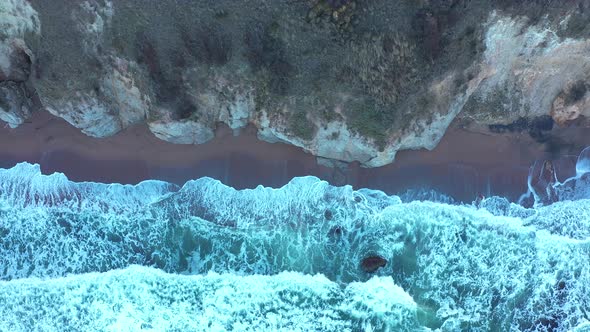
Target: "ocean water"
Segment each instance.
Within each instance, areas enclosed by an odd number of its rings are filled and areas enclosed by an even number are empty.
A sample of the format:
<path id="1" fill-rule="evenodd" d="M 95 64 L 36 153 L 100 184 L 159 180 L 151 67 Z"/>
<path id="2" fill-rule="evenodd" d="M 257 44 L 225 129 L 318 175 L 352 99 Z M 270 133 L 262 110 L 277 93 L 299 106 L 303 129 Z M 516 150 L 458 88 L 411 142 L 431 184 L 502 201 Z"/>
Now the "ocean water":
<path id="1" fill-rule="evenodd" d="M 208 177 L 188 182 L 182 187 L 159 181 L 147 181 L 135 186 L 126 185 L 70 182 L 64 174 L 41 175 L 39 166 L 25 163 L 0 171 L 0 331 L 418 331 L 590 331 L 590 149 L 580 155 L 575 176 L 561 183 L 554 180 L 540 186 L 532 170 L 529 189 L 518 204 L 497 196 L 479 199 L 470 204 L 460 204 L 441 194 L 407 193 L 399 197 L 368 189 L 353 190 L 350 186 L 336 187 L 314 177 L 296 178 L 283 187 L 236 190 Z M 371 274 L 360 263 L 370 257 L 383 257 L 388 263 Z"/>

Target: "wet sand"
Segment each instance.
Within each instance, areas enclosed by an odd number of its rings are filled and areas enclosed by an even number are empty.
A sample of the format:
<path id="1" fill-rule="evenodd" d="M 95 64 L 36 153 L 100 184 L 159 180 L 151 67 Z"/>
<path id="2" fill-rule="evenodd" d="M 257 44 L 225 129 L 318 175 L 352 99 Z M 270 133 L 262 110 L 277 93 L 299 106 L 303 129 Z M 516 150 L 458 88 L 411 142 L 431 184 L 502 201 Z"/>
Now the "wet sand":
<path id="1" fill-rule="evenodd" d="M 283 185 L 296 176 L 313 175 L 339 185 L 350 184 L 357 188 L 364 187 L 383 190 L 389 194 L 399 193 L 411 188 L 432 188 L 446 193 L 460 200 L 470 201 L 478 195 L 496 194 L 515 199 L 526 190 L 526 183 L 529 167 L 536 161 L 555 157 L 545 152 L 547 145 L 535 142 L 527 133 L 495 134 L 483 134 L 454 127 L 450 128 L 434 151 L 401 151 L 393 164 L 378 168 L 366 169 L 354 163 L 344 170 L 319 166 L 314 157 L 293 146 L 279 143 L 273 144 L 257 140 L 254 128 L 245 128 L 239 136 L 233 136 L 229 128 L 223 127 L 217 130 L 216 139 L 201 145 L 182 145 L 167 143 L 156 138 L 145 125 L 133 126 L 112 137 L 98 139 L 86 136 L 63 120 L 44 112 L 38 112 L 26 123 L 15 129 L 0 128 L 0 167 L 6 168 L 23 161 L 40 164 L 44 173 L 62 172 L 75 181 L 86 181 L 136 183 L 146 179 L 158 179 L 180 184 L 199 177 L 210 176 L 236 188 L 252 188 L 259 184 L 275 187 Z M 572 173 L 576 154 L 585 146 L 590 144 L 590 129 L 584 128 L 555 129 L 552 134 L 565 142 L 572 142 L 565 151 L 559 153 L 558 175 L 565 177 Z"/>

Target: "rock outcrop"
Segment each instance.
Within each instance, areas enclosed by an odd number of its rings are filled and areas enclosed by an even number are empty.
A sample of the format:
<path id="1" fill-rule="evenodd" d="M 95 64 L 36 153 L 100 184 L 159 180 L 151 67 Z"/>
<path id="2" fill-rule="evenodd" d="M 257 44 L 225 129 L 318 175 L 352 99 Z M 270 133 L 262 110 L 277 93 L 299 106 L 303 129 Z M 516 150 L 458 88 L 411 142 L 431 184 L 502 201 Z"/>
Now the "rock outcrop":
<path id="1" fill-rule="evenodd" d="M 472 98 L 473 103 L 464 114 L 481 123 L 511 123 L 522 117 L 530 118 L 549 115 L 559 124 L 563 125 L 568 121 L 587 114 L 590 110 L 584 103 L 586 92 L 586 82 L 590 82 L 590 39 L 576 39 L 560 37 L 558 33 L 559 27 L 567 26 L 568 18 L 557 23 L 556 27 L 547 21 L 530 26 L 526 17 L 501 17 L 495 13 L 490 17 L 485 40 L 486 50 L 481 66 L 481 71 L 486 74 L 486 78 Z M 571 94 L 576 96 L 565 101 Z"/>
<path id="2" fill-rule="evenodd" d="M 7 123 L 11 127 L 16 127 L 21 124 L 30 116 L 32 108 L 31 101 L 32 92 L 26 84 L 30 76 L 33 57 L 32 53 L 24 41 L 25 35 L 30 34 L 35 35 L 40 32 L 40 23 L 36 13 L 27 1 L 15 0 L 7 0 L 0 4 L 0 119 Z"/>
<path id="3" fill-rule="evenodd" d="M 247 6 L 231 1 L 199 1 L 180 5 L 173 1 L 146 2 L 135 0 L 116 2 L 105 0 L 66 1 L 10 0 L 0 6 L 0 118 L 14 128 L 31 115 L 34 95 L 45 110 L 68 121 L 88 135 L 98 137 L 110 136 L 132 125 L 145 123 L 158 138 L 178 144 L 201 144 L 213 138 L 216 126 L 222 122 L 237 132 L 248 124 L 257 126 L 259 139 L 296 145 L 323 160 L 337 163 L 356 161 L 369 168 L 392 163 L 398 150 L 434 148 L 453 121 L 484 131 L 501 132 L 503 128 L 517 128 L 517 124 L 550 123 L 541 130 L 550 131 L 553 121 L 562 127 L 590 114 L 590 30 L 586 26 L 590 5 L 583 1 L 547 6 L 537 1 L 510 2 L 481 0 L 465 2 L 460 0 L 401 2 L 383 1 L 328 1 L 276 2 L 254 1 Z"/>

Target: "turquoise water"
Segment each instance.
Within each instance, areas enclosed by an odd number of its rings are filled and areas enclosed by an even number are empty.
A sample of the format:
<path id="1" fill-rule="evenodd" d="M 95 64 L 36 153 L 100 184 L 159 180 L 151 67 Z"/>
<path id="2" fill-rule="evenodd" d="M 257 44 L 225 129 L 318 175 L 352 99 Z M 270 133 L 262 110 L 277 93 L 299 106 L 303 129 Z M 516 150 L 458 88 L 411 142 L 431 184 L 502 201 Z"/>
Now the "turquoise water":
<path id="1" fill-rule="evenodd" d="M 0 331 L 369 331 L 590 331 L 590 167 L 584 154 L 580 157 L 576 176 L 543 191 L 532 189 L 527 195 L 536 202 L 530 209 L 495 196 L 467 205 L 402 199 L 377 191 L 333 186 L 314 177 L 296 178 L 280 189 L 259 188 L 238 191 L 208 177 L 191 181 L 181 187 L 160 181 L 147 181 L 135 186 L 71 182 L 62 174 L 42 175 L 38 166 L 24 163 L 0 172 Z M 364 258 L 378 256 L 387 260 L 387 265 L 370 274 L 360 266 Z M 546 202 L 550 188 L 551 205 Z"/>

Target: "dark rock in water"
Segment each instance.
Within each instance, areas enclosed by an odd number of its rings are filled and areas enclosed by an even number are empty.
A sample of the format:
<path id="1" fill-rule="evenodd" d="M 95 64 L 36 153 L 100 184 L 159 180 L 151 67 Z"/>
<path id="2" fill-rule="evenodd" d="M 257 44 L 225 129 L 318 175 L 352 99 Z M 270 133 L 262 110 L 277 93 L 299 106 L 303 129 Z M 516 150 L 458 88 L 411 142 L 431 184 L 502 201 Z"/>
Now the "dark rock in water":
<path id="1" fill-rule="evenodd" d="M 331 228 L 328 233 L 328 237 L 332 240 L 337 241 L 335 240 L 340 240 L 343 234 L 343 231 L 341 227 L 337 226 Z"/>
<path id="2" fill-rule="evenodd" d="M 333 216 L 332 212 L 329 210 L 325 210 L 324 215 L 325 219 L 327 220 L 331 220 Z"/>
<path id="3" fill-rule="evenodd" d="M 558 181 L 555 169 L 553 163 L 549 160 L 547 160 L 542 163 L 536 163 L 533 167 L 530 174 L 530 188 L 536 195 L 538 201 L 544 204 L 549 204 L 558 200 L 557 194 L 554 187 L 555 183 Z"/>
<path id="4" fill-rule="evenodd" d="M 543 167 L 542 172 L 540 176 L 542 180 L 546 181 L 548 184 L 552 185 L 556 183 L 557 179 L 555 171 L 553 164 L 550 160 L 548 160 L 543 163 Z"/>
<path id="5" fill-rule="evenodd" d="M 364 271 L 368 273 L 372 273 L 376 272 L 379 268 L 383 267 L 387 264 L 387 260 L 379 256 L 371 256 L 364 258 L 361 263 L 361 266 Z"/>

